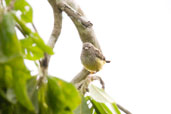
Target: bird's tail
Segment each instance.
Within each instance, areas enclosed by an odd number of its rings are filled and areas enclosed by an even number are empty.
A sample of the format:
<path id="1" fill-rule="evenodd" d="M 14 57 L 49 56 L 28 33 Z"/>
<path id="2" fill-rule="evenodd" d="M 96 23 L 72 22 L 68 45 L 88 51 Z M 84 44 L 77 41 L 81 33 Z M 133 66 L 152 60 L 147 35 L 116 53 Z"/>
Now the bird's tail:
<path id="1" fill-rule="evenodd" d="M 110 60 L 106 60 L 106 63 L 110 63 L 111 61 Z"/>

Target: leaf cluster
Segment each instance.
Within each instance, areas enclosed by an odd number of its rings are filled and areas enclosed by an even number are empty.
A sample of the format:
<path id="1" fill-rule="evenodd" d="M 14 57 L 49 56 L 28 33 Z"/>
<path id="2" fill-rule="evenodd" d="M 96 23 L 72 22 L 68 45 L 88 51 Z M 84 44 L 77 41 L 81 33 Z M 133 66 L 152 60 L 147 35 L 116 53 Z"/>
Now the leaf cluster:
<path id="1" fill-rule="evenodd" d="M 32 23 L 32 9 L 30 5 L 24 0 L 17 0 L 14 4 L 14 9 L 9 11 L 4 8 L 0 7 L 0 114 L 24 114 L 22 113 L 30 114 L 60 114 L 62 113 L 67 114 L 72 114 L 74 109 L 80 104 L 81 100 L 79 93 L 74 86 L 70 83 L 64 81 L 55 77 L 47 76 L 47 82 L 42 85 L 43 86 L 38 87 L 38 81 L 37 76 L 31 76 L 30 72 L 27 68 L 24 62 L 24 59 L 34 60 L 38 60 L 44 57 L 44 53 L 53 54 L 53 52 L 51 48 L 45 44 L 41 37 L 34 31 L 27 27 L 27 23 Z M 24 38 L 19 40 L 16 33 L 16 26 L 23 34 Z M 6 0 L 5 4 L 7 8 L 9 4 L 10 6 L 10 1 Z M 17 16 L 17 12 L 21 12 L 21 15 Z"/>

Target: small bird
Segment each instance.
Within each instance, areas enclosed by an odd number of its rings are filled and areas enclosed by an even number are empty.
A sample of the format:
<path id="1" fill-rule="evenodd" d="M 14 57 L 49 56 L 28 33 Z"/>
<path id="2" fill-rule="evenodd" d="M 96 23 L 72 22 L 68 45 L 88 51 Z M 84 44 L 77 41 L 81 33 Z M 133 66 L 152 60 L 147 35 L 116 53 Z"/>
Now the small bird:
<path id="1" fill-rule="evenodd" d="M 97 72 L 102 69 L 103 65 L 106 63 L 110 63 L 110 61 L 106 60 L 101 51 L 98 49 L 92 44 L 88 42 L 84 42 L 86 43 L 83 43 L 83 46 L 81 56 L 81 61 L 86 70 L 87 70 L 92 74 L 93 74 Z"/>

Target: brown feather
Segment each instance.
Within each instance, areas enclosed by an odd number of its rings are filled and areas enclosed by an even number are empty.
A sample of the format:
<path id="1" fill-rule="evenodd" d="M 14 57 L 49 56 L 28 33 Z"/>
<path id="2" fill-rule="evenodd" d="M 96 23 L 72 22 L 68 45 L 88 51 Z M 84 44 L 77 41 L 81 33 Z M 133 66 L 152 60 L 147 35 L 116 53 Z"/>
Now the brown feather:
<path id="1" fill-rule="evenodd" d="M 105 58 L 100 50 L 96 49 L 95 48 L 95 53 L 96 57 L 98 57 L 100 59 L 105 61 Z"/>

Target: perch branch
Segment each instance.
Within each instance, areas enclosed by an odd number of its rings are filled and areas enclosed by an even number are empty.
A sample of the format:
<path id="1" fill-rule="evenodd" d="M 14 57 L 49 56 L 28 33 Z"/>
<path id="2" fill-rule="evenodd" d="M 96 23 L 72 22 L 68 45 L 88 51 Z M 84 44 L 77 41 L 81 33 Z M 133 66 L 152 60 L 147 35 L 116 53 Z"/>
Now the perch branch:
<path id="1" fill-rule="evenodd" d="M 104 81 L 100 78 L 102 77 L 91 75 L 89 75 L 89 77 L 88 75 L 86 79 L 80 81 L 80 83 L 76 83 L 75 85 L 78 90 L 83 94 L 84 94 L 89 91 L 88 88 L 89 84 L 95 80 L 101 81 L 100 82 L 101 86 L 102 84 L 102 89 L 104 89 L 105 88 L 104 83 Z"/>
<path id="2" fill-rule="evenodd" d="M 122 111 L 127 114 L 132 114 L 132 113 L 119 104 L 116 104 L 118 108 Z"/>
<path id="3" fill-rule="evenodd" d="M 80 73 L 79 73 L 73 78 L 71 82 L 74 84 L 78 83 L 85 79 L 86 79 L 86 78 L 90 73 L 90 72 L 83 68 Z"/>
<path id="4" fill-rule="evenodd" d="M 55 0 L 48 0 L 48 1 L 50 4 L 53 10 L 54 18 L 54 24 L 52 32 L 48 42 L 48 45 L 53 49 L 56 43 L 56 40 L 57 42 L 59 36 L 61 32 L 62 24 L 62 12 L 58 7 L 56 4 Z M 50 58 L 50 55 L 46 54 L 45 53 L 45 57 L 41 60 L 40 61 L 40 67 L 42 75 L 41 73 L 40 77 L 44 77 L 45 80 L 45 78 L 48 73 L 48 66 Z"/>
<path id="5" fill-rule="evenodd" d="M 88 20 L 85 16 L 83 12 L 79 6 L 80 5 L 78 5 L 73 1 L 75 0 L 66 0 L 65 2 L 63 1 L 60 2 L 56 1 L 57 5 L 59 6 L 61 10 L 65 12 L 70 18 L 73 22 L 76 27 L 77 30 L 79 34 L 80 38 L 83 44 L 85 42 L 89 42 L 91 43 L 97 48 L 101 50 L 100 46 L 98 42 L 94 33 L 94 30 L 92 28 L 92 23 L 90 21 L 86 21 Z M 87 71 L 87 70 L 83 68 L 72 80 L 71 82 L 76 85 L 76 84 L 81 82 L 82 80 L 86 79 L 86 77 L 91 73 Z"/>

